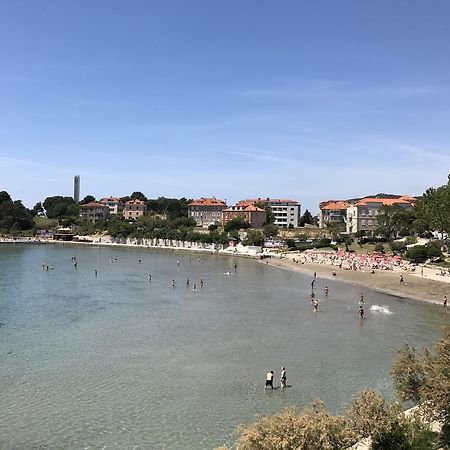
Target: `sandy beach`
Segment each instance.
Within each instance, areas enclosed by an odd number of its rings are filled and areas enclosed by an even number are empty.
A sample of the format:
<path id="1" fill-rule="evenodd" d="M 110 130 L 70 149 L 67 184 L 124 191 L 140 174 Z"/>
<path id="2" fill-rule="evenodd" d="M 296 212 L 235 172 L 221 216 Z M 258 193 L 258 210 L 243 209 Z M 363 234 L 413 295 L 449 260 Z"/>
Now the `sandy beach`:
<path id="1" fill-rule="evenodd" d="M 363 286 L 366 288 L 396 296 L 403 298 L 409 298 L 421 301 L 430 302 L 441 305 L 445 294 L 449 299 L 450 293 L 450 277 L 442 277 L 442 281 L 435 279 L 436 275 L 432 273 L 434 269 L 426 269 L 423 276 L 418 273 L 408 272 L 400 268 L 390 271 L 376 270 L 374 275 L 370 270 L 348 270 L 327 264 L 311 263 L 298 264 L 293 261 L 293 257 L 285 257 L 281 258 L 271 258 L 261 262 L 274 266 L 299 272 L 308 273 L 312 275 L 316 272 L 317 277 L 325 279 L 342 281 Z M 404 280 L 404 284 L 400 284 L 400 275 L 403 275 Z M 336 276 L 332 276 L 332 272 L 336 272 Z"/>

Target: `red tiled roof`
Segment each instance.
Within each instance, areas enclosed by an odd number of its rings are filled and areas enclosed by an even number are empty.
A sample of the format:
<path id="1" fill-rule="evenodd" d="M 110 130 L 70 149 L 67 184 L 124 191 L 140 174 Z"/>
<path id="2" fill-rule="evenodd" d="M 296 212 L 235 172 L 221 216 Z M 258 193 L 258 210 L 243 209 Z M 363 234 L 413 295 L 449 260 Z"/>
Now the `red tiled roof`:
<path id="1" fill-rule="evenodd" d="M 98 202 L 89 202 L 89 203 L 81 205 L 80 206 L 81 209 L 100 208 L 103 208 L 108 207 L 103 204 Z"/>
<path id="2" fill-rule="evenodd" d="M 351 204 L 347 201 L 343 200 L 327 200 L 329 201 L 321 202 L 319 206 L 321 210 L 342 210 L 347 208 Z"/>
<path id="3" fill-rule="evenodd" d="M 395 204 L 412 204 L 412 202 L 401 198 L 376 198 L 368 197 L 362 199 L 355 204 L 358 206 L 364 206 L 368 204 L 366 203 L 381 203 L 386 206 L 391 206 Z"/>
<path id="4" fill-rule="evenodd" d="M 98 201 L 103 202 L 119 202 L 119 203 L 121 202 L 120 198 L 114 197 L 106 197 L 101 199 Z"/>
<path id="5" fill-rule="evenodd" d="M 196 199 L 191 202 L 188 206 L 226 206 L 225 202 L 223 200 L 215 198 L 199 198 L 201 199 Z"/>
<path id="6" fill-rule="evenodd" d="M 405 200 L 412 203 L 414 203 L 418 200 L 414 197 L 409 195 L 404 195 L 400 197 L 400 199 Z"/>

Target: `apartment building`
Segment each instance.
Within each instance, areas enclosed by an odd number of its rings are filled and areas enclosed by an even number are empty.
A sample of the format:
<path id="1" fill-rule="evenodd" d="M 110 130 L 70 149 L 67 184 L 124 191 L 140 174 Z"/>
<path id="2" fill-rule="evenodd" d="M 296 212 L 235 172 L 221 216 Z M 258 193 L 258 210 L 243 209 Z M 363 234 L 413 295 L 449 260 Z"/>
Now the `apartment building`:
<path id="1" fill-rule="evenodd" d="M 282 199 L 260 198 L 248 199 L 240 201 L 237 205 L 246 204 L 260 205 L 271 210 L 274 216 L 274 224 L 280 226 L 287 227 L 291 226 L 297 228 L 299 225 L 301 213 L 301 206 L 299 202 L 294 200 Z"/>
<path id="2" fill-rule="evenodd" d="M 360 231 L 371 232 L 378 228 L 378 221 L 377 216 L 380 214 L 382 206 L 392 206 L 397 205 L 401 207 L 409 209 L 414 207 L 416 198 L 409 196 L 402 196 L 397 198 L 387 198 L 367 197 L 357 201 L 353 202 L 348 206 L 346 216 L 347 221 L 346 226 L 347 233 L 355 233 Z"/>
<path id="3" fill-rule="evenodd" d="M 226 208 L 226 204 L 223 200 L 215 198 L 205 198 L 201 197 L 203 198 L 193 200 L 188 206 L 188 217 L 193 218 L 198 226 L 207 227 L 213 224 L 220 224 L 222 220 L 222 211 Z"/>

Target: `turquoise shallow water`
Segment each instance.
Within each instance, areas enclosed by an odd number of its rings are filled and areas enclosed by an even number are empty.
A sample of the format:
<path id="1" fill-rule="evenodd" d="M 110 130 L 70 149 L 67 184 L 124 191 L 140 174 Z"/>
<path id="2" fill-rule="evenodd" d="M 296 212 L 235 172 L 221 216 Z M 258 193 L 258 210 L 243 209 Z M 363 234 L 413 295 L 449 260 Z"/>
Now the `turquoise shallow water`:
<path id="1" fill-rule="evenodd" d="M 128 249 L 40 245 L 6 245 L 0 245 L 0 323 L 0 376 L 0 449 L 59 448 L 209 449 L 235 441 L 234 429 L 238 424 L 251 422 L 256 414 L 272 414 L 291 404 L 301 407 L 319 396 L 333 410 L 339 410 L 359 387 L 372 386 L 387 395 L 393 394 L 388 372 L 398 346 L 407 341 L 418 347 L 429 345 L 438 337 L 440 326 L 450 321 L 438 306 L 396 298 L 365 290 L 367 319 L 362 322 L 357 318 L 357 304 L 361 288 L 328 280 L 317 280 L 316 290 L 321 298 L 325 283 L 331 288 L 329 298 L 320 303 L 320 313 L 313 313 L 309 298 L 311 277 L 266 266 L 255 261 L 207 255 L 181 253 Z M 277 379 L 281 365 L 286 365 L 290 389 L 265 391 L 263 387 L 266 371 L 273 369 Z M 369 310 L 372 305 L 387 305 L 391 313 Z M 78 267 L 74 267 L 70 257 L 77 254 Z M 41 270 L 43 261 L 55 270 Z M 189 289 L 185 286 L 187 276 L 192 281 Z M 201 277 L 205 283 L 202 290 L 198 284 Z M 116 254 L 118 261 L 113 263 L 109 259 Z M 176 288 L 171 287 L 172 279 L 176 279 Z M 196 281 L 197 291 L 191 290 Z"/>

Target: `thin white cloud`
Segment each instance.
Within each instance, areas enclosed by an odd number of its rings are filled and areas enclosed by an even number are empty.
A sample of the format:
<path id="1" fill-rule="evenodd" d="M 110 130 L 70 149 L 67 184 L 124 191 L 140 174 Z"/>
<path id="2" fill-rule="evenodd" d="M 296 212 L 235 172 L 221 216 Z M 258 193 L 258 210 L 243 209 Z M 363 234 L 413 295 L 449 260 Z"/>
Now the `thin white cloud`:
<path id="1" fill-rule="evenodd" d="M 243 97 L 262 100 L 289 100 L 312 99 L 366 99 L 371 98 L 380 100 L 385 99 L 397 99 L 427 96 L 435 93 L 446 94 L 450 90 L 427 85 L 409 85 L 411 84 L 399 85 L 357 86 L 349 82 L 332 80 L 316 80 L 293 85 L 280 87 L 256 88 L 245 89 L 240 91 L 239 95 Z"/>

